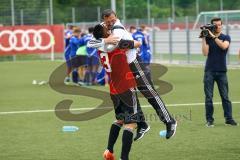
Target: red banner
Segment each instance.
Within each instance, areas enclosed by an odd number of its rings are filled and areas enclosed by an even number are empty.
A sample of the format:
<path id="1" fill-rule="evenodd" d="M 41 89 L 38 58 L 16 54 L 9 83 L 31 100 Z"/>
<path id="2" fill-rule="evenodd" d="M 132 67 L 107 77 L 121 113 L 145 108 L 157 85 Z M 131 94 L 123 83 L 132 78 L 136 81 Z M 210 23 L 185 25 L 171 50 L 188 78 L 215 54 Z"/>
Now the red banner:
<path id="1" fill-rule="evenodd" d="M 55 53 L 63 53 L 64 51 L 64 26 L 62 25 L 37 25 L 35 26 L 8 26 L 0 27 L 0 55 L 19 54 L 43 53 L 49 53 L 52 51 Z"/>

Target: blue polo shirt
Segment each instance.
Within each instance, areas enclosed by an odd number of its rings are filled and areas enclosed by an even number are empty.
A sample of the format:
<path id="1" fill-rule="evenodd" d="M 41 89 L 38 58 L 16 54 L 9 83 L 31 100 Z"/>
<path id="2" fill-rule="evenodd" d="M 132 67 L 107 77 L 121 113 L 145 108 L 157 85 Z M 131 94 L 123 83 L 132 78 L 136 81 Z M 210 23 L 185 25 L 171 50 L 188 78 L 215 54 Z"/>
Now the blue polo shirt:
<path id="1" fill-rule="evenodd" d="M 206 42 L 209 46 L 209 52 L 207 58 L 205 67 L 205 71 L 220 72 L 226 72 L 227 70 L 226 61 L 226 57 L 228 50 L 228 48 L 224 50 L 219 47 L 213 39 L 207 38 L 206 37 Z M 231 40 L 231 39 L 229 35 L 225 35 L 221 33 L 219 37 L 217 38 L 223 41 L 229 41 L 230 44 Z"/>

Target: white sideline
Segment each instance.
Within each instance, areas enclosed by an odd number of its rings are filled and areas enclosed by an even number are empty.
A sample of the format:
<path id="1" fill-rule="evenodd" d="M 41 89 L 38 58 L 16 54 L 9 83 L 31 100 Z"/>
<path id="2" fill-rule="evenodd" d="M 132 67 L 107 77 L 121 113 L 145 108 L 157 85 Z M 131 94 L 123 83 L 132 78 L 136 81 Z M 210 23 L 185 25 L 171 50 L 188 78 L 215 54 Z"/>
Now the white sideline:
<path id="1" fill-rule="evenodd" d="M 21 111 L 14 111 L 0 112 L 0 115 L 18 114 L 33 113 L 38 113 L 51 112 L 55 112 L 55 110 L 51 109 L 53 110 L 37 110 Z M 166 104 L 167 108 L 169 106 L 177 107 L 178 106 L 198 106 L 206 104 L 204 103 L 186 103 L 184 104 Z M 95 108 L 72 108 L 74 109 L 70 109 L 70 111 L 78 111 L 91 110 Z M 144 106 L 140 106 L 143 108 L 150 108 L 150 105 L 142 105 Z M 212 104 L 216 105 L 220 105 L 223 103 L 219 102 L 215 102 Z M 237 102 L 232 102 L 232 104 L 240 104 L 240 101 L 235 101 Z M 102 109 L 113 108 L 111 107 L 106 107 L 102 108 L 99 109 Z M 64 111 L 63 109 L 62 111 Z"/>

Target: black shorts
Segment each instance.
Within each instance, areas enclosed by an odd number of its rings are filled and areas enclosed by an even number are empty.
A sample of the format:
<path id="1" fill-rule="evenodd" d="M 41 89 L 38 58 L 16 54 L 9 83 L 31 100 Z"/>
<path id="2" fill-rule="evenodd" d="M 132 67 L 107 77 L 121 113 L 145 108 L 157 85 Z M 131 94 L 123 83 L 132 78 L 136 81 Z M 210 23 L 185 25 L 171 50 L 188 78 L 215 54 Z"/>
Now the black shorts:
<path id="1" fill-rule="evenodd" d="M 77 55 L 79 56 L 72 57 L 70 61 L 71 61 L 71 68 L 77 68 L 81 66 L 86 66 L 87 65 L 88 57 L 84 55 Z"/>
<path id="2" fill-rule="evenodd" d="M 114 104 L 115 116 L 117 120 L 123 120 L 123 121 L 125 124 L 141 122 L 141 121 L 144 121 L 144 119 L 142 120 L 143 114 L 140 107 L 139 101 L 137 97 L 136 90 L 134 89 L 129 89 L 129 90 L 123 93 L 114 95 L 112 94 L 111 93 L 111 98 Z"/>

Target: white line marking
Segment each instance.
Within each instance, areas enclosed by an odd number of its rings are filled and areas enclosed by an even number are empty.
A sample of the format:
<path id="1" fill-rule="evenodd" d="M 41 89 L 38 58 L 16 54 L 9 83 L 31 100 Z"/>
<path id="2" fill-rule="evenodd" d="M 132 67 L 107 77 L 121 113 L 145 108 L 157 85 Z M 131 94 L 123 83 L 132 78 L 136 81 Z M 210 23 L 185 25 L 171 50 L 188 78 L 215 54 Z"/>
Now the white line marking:
<path id="1" fill-rule="evenodd" d="M 4 112 L 0 112 L 0 115 L 19 114 L 32 113 L 38 113 L 51 112 L 55 112 L 55 110 L 30 110 L 28 111 L 12 111 Z M 168 104 L 166 105 L 167 107 L 172 106 L 170 107 L 185 106 L 196 106 L 205 105 L 205 103 L 187 103 L 183 104 Z M 93 108 L 72 108 L 74 109 L 70 109 L 70 111 L 85 111 L 95 109 Z M 148 105 L 144 105 L 140 107 L 144 108 L 149 108 L 152 106 Z M 219 102 L 215 102 L 212 104 L 216 105 L 220 105 L 223 103 Z M 240 104 L 240 101 L 235 101 L 237 102 L 232 102 L 232 104 Z M 112 106 L 110 107 L 104 107 L 99 109 L 107 109 L 112 108 Z M 66 111 L 64 110 L 57 110 L 60 111 Z"/>

